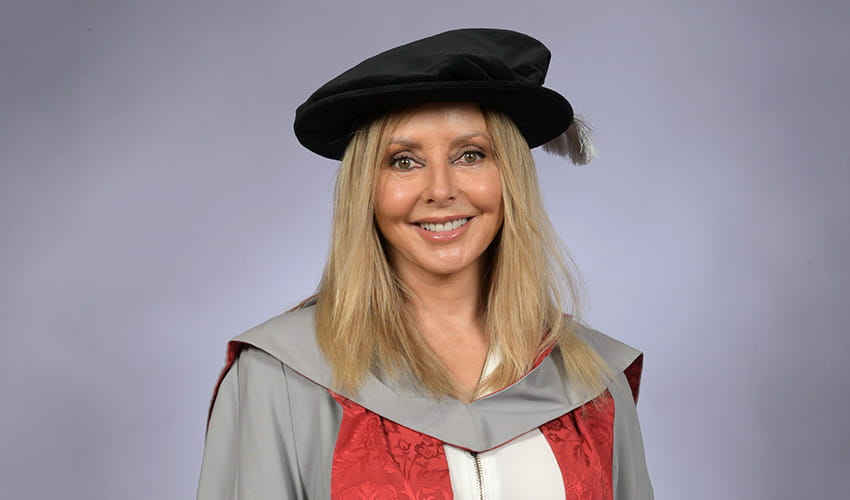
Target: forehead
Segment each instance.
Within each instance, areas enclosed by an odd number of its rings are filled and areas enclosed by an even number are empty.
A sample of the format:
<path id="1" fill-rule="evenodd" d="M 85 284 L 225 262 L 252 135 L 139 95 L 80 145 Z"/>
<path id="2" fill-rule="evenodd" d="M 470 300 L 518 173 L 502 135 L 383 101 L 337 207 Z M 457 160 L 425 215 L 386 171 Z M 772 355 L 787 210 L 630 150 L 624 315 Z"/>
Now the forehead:
<path id="1" fill-rule="evenodd" d="M 487 134 L 487 126 L 484 116 L 479 105 L 474 103 L 429 103 L 401 111 L 393 118 L 394 126 L 390 127 L 389 133 L 390 139 L 401 136 L 405 137 L 412 134 L 441 135 L 446 135 L 475 132 Z"/>

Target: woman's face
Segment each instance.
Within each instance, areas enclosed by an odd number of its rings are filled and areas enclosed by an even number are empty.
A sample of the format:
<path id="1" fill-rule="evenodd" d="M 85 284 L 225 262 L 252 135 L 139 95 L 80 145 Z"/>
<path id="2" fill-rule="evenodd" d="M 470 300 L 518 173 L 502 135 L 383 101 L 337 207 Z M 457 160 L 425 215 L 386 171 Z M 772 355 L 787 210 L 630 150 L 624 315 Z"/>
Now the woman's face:
<path id="1" fill-rule="evenodd" d="M 405 117 L 391 134 L 382 159 L 377 181 L 375 212 L 378 228 L 388 244 L 389 261 L 404 279 L 415 278 L 430 281 L 464 273 L 478 273 L 479 279 L 484 269 L 483 254 L 503 224 L 503 210 L 501 182 L 485 120 L 477 104 L 426 104 Z"/>

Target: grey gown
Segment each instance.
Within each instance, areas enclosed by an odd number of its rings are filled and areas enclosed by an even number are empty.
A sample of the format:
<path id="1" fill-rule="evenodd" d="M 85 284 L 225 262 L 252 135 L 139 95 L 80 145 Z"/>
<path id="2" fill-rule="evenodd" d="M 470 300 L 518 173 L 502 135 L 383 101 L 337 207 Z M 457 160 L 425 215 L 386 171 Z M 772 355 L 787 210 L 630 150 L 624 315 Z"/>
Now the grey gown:
<path id="1" fill-rule="evenodd" d="M 313 307 L 279 315 L 235 338 L 229 345 L 228 362 L 217 387 L 210 413 L 197 500 L 330 499 L 334 452 L 343 411 L 328 389 L 331 385 L 331 373 L 314 339 Z M 488 451 L 579 407 L 588 401 L 573 391 L 558 355 L 549 355 L 533 370 L 512 386 L 467 404 L 453 399 L 433 400 L 409 383 L 370 376 L 356 394 L 341 394 L 366 409 L 399 424 L 452 445 L 474 451 Z M 626 377 L 626 370 L 642 362 L 642 353 L 601 333 L 586 328 L 580 333 L 608 364 L 615 376 L 607 385 L 615 405 L 611 478 L 614 500 L 644 500 L 653 498 L 635 404 L 637 385 Z"/>

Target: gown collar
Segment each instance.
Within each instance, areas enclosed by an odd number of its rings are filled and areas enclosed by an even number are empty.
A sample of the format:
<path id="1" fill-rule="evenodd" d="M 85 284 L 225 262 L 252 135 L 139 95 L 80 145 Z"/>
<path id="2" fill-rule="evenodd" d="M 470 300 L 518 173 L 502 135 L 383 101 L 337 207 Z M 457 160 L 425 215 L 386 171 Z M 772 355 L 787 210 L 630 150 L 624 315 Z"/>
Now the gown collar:
<path id="1" fill-rule="evenodd" d="M 314 307 L 310 306 L 272 318 L 234 338 L 229 345 L 229 360 L 234 359 L 243 346 L 249 345 L 264 351 L 314 383 L 334 392 L 387 419 L 455 446 L 477 452 L 489 450 L 509 441 L 584 404 L 594 397 L 582 397 L 567 375 L 557 348 L 520 380 L 503 389 L 468 403 L 451 398 L 434 399 L 409 380 L 401 379 L 382 379 L 369 374 L 358 391 L 354 393 L 332 389 L 332 371 L 315 341 Z M 583 336 L 608 364 L 616 377 L 641 356 L 640 352 L 608 336 L 581 326 Z"/>

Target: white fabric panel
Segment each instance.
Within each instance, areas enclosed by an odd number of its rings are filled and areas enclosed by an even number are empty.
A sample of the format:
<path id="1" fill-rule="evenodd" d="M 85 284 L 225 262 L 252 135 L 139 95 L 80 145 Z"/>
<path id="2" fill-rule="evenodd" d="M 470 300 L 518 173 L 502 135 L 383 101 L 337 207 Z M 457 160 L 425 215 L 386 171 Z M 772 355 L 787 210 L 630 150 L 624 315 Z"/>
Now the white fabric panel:
<path id="1" fill-rule="evenodd" d="M 483 495 L 479 497 L 474 456 L 468 451 L 448 445 L 444 446 L 450 474 L 454 498 L 458 500 L 502 499 L 527 498 L 560 500 L 565 499 L 564 482 L 554 454 L 542 433 L 537 428 L 498 448 L 478 454 Z"/>

